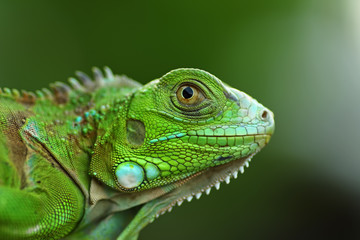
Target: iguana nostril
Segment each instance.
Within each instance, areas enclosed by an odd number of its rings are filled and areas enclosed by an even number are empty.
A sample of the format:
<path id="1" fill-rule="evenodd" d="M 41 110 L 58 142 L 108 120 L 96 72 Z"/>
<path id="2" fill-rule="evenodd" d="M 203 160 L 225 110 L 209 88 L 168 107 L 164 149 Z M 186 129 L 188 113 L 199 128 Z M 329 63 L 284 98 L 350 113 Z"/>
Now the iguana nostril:
<path id="1" fill-rule="evenodd" d="M 265 120 L 269 120 L 268 119 L 269 114 L 267 110 L 263 110 L 261 116 L 262 120 L 267 121 Z"/>

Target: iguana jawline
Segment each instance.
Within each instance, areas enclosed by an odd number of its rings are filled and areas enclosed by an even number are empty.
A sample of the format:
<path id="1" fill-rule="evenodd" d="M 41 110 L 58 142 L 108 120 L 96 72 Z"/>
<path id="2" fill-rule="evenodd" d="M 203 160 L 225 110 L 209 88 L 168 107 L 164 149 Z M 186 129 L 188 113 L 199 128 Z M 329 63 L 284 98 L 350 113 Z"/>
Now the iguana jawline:
<path id="1" fill-rule="evenodd" d="M 212 167 L 197 173 L 185 179 L 177 181 L 173 184 L 179 184 L 178 188 L 160 197 L 168 199 L 174 198 L 172 202 L 167 206 L 161 209 L 155 216 L 158 217 L 163 214 L 167 211 L 171 211 L 173 206 L 177 205 L 180 206 L 185 199 L 189 202 L 194 198 L 199 199 L 203 193 L 210 194 L 211 188 L 215 186 L 217 190 L 220 188 L 220 183 L 224 182 L 229 183 L 231 177 L 237 178 L 239 170 L 241 174 L 244 172 L 244 166 L 249 167 L 249 163 L 254 155 L 262 149 L 258 149 L 256 152 L 246 157 L 243 157 L 218 166 Z M 192 187 L 196 185 L 196 188 Z"/>

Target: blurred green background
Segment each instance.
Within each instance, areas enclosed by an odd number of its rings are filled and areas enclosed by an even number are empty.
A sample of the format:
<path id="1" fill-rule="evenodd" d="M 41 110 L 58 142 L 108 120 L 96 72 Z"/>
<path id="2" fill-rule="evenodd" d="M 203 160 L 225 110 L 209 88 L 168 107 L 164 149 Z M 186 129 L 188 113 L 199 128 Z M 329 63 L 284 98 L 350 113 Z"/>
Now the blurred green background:
<path id="1" fill-rule="evenodd" d="M 277 130 L 270 144 L 255 157 L 243 175 L 229 185 L 223 184 L 220 190 L 202 198 L 175 208 L 171 214 L 166 214 L 150 225 L 141 234 L 140 239 L 354 239 L 360 239 L 360 132 L 359 128 L 360 118 L 360 0 L 303 0 L 171 1 L 19 1 L 1 0 L 0 5 L 0 86 L 31 90 L 42 88 L 55 81 L 66 81 L 77 69 L 89 73 L 92 66 L 109 66 L 117 73 L 123 73 L 143 83 L 159 77 L 171 69 L 182 67 L 194 67 L 207 70 L 229 84 L 252 95 L 275 113 Z"/>

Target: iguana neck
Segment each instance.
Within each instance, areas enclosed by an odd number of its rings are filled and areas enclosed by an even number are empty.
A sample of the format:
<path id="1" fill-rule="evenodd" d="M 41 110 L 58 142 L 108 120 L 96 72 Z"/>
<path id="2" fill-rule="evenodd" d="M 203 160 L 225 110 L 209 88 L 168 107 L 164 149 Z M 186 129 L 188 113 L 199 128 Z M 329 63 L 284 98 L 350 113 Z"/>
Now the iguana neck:
<path id="1" fill-rule="evenodd" d="M 125 99 L 119 100 L 115 100 L 108 104 L 104 105 L 96 106 L 85 111 L 73 117 L 71 127 L 67 129 L 67 135 L 72 136 L 78 139 L 79 143 L 79 148 L 83 151 L 92 154 L 93 147 L 96 146 L 96 141 L 100 138 L 104 138 L 110 127 L 115 127 L 125 128 L 125 122 L 126 114 L 128 107 L 129 96 Z"/>
<path id="2" fill-rule="evenodd" d="M 104 161 L 101 159 L 111 159 L 116 151 L 117 151 L 121 148 L 125 148 L 127 149 L 130 144 L 127 140 L 127 134 L 130 132 L 128 128 L 128 110 L 133 94 L 129 94 L 123 100 L 115 100 L 112 104 L 102 108 L 103 110 L 102 115 L 100 115 L 96 127 L 96 140 L 93 146 L 92 154 L 89 171 L 91 175 L 112 188 L 116 189 L 113 176 L 113 168 L 110 161 Z"/>

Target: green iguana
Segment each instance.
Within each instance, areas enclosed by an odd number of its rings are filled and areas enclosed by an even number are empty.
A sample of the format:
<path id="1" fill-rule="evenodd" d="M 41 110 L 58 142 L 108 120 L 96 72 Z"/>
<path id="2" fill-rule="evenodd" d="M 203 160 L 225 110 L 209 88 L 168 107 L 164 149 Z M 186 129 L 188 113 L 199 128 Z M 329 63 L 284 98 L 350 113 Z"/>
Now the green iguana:
<path id="1" fill-rule="evenodd" d="M 212 187 L 219 188 L 221 182 L 229 183 L 231 177 L 236 178 L 239 170 L 241 174 L 252 157 L 267 144 L 274 131 L 273 114 L 254 99 L 242 92 L 226 85 L 213 75 L 198 69 L 177 69 L 143 86 L 124 76 L 113 75 L 109 68 L 105 68 L 105 76 L 98 68 L 94 68 L 94 81 L 81 71 L 77 73 L 78 79 L 69 78 L 70 85 L 58 82 L 50 86 L 52 90 L 44 89 L 34 92 L 0 89 L 0 239 L 136 239 L 142 229 L 160 215 L 187 200 L 200 197 L 202 193 L 209 194 Z"/>

